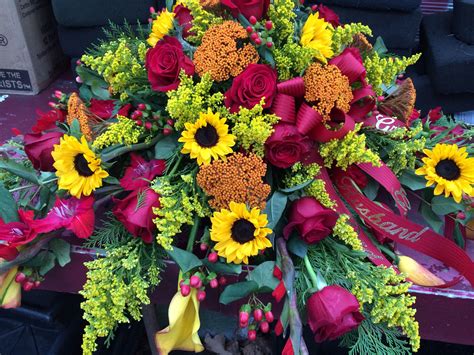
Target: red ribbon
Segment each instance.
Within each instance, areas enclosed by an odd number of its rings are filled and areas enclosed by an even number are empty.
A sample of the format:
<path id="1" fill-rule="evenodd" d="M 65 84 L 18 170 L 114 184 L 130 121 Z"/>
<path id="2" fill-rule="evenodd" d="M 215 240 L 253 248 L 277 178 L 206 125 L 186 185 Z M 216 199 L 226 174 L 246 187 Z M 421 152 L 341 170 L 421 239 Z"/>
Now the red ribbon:
<path id="1" fill-rule="evenodd" d="M 340 110 L 334 109 L 331 113 L 331 125 L 338 121 L 342 122 L 342 126 L 338 129 L 334 130 L 329 129 L 322 123 L 316 126 L 313 130 L 309 132 L 308 136 L 312 139 L 318 142 L 323 143 L 328 142 L 334 139 L 342 139 L 344 136 L 355 128 L 355 123 L 352 117 Z"/>
<path id="2" fill-rule="evenodd" d="M 474 286 L 474 263 L 464 251 L 451 241 L 441 236 L 428 228 L 412 222 L 403 217 L 388 211 L 375 203 L 366 197 L 355 188 L 353 180 L 340 171 L 335 173 L 335 183 L 341 195 L 349 204 L 366 224 L 381 234 L 395 241 L 436 259 L 457 270 Z M 458 280 L 456 278 L 442 287 L 450 286 Z"/>

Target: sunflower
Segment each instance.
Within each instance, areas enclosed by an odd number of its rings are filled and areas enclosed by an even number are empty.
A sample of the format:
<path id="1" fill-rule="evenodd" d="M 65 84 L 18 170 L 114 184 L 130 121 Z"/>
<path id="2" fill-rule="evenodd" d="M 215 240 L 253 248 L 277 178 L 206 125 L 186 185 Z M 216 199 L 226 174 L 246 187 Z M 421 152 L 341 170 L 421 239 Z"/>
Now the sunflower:
<path id="1" fill-rule="evenodd" d="M 313 49 L 315 53 L 314 56 L 325 64 L 327 58 L 332 57 L 334 53 L 331 48 L 333 31 L 332 26 L 321 18 L 319 18 L 319 13 L 315 13 L 309 15 L 302 29 L 300 43 L 304 47 Z"/>
<path id="2" fill-rule="evenodd" d="M 217 242 L 214 248 L 218 253 L 219 256 L 226 258 L 228 263 L 232 262 L 238 264 L 243 263 L 248 264 L 248 257 L 257 255 L 259 251 L 272 246 L 271 242 L 266 236 L 273 232 L 270 228 L 265 228 L 268 223 L 267 214 L 261 214 L 259 208 L 253 208 L 250 212 L 244 203 L 240 203 L 230 202 L 230 210 L 223 209 L 219 212 L 215 212 L 211 220 L 212 225 L 210 233 L 211 240 Z"/>
<path id="3" fill-rule="evenodd" d="M 454 199 L 457 203 L 461 202 L 462 194 L 473 195 L 473 191 L 472 184 L 474 184 L 474 158 L 467 158 L 468 154 L 465 147 L 460 148 L 456 145 L 438 144 L 431 151 L 425 149 L 424 152 L 427 156 L 422 159 L 425 165 L 415 171 L 417 175 L 424 175 L 427 182 L 426 186 L 436 185 L 434 192 L 435 196 L 444 193 L 446 198 L 452 195 Z"/>
<path id="4" fill-rule="evenodd" d="M 79 198 L 83 195 L 88 196 L 97 188 L 102 186 L 102 179 L 106 178 L 109 174 L 101 168 L 101 161 L 88 146 L 86 139 L 83 135 L 80 141 L 76 138 L 72 136 L 64 135 L 61 139 L 59 145 L 54 145 L 54 149 L 51 154 L 55 162 L 53 165 L 56 169 L 56 174 L 58 177 L 58 188 L 68 190 L 72 196 Z"/>
<path id="5" fill-rule="evenodd" d="M 153 47 L 166 35 L 170 32 L 174 25 L 173 21 L 175 14 L 172 12 L 167 11 L 169 10 L 163 10 L 157 17 L 153 22 L 152 26 L 152 30 L 147 41 L 148 44 Z"/>
<path id="6" fill-rule="evenodd" d="M 178 142 L 185 142 L 181 153 L 185 154 L 189 154 L 192 159 L 196 158 L 199 165 L 211 163 L 211 158 L 217 159 L 220 157 L 224 158 L 228 154 L 233 153 L 231 148 L 235 143 L 235 136 L 228 133 L 228 125 L 225 124 L 226 118 L 219 119 L 219 113 L 213 114 L 209 109 L 208 113 L 200 113 L 200 117 L 194 124 L 190 123 L 185 123 L 185 128 Z"/>

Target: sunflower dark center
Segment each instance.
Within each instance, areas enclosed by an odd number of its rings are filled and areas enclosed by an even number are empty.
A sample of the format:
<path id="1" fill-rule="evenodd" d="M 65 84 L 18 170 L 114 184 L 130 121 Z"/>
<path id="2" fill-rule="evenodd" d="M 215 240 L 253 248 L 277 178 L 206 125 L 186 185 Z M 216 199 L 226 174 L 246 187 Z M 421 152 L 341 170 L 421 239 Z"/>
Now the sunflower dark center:
<path id="1" fill-rule="evenodd" d="M 241 244 L 244 244 L 254 239 L 255 226 L 252 223 L 245 219 L 239 219 L 233 223 L 231 230 L 233 240 Z"/>
<path id="2" fill-rule="evenodd" d="M 207 126 L 199 128 L 196 132 L 195 135 L 195 139 L 200 146 L 203 147 L 212 147 L 216 145 L 218 141 L 219 137 L 216 128 L 209 124 Z"/>
<path id="3" fill-rule="evenodd" d="M 450 159 L 443 159 L 436 164 L 435 170 L 437 174 L 438 175 L 446 179 L 447 180 L 455 180 L 459 178 L 461 174 L 461 172 L 455 161 L 454 161 Z"/>
<path id="4" fill-rule="evenodd" d="M 84 156 L 83 154 L 77 154 L 74 159 L 74 166 L 76 170 L 81 176 L 86 177 L 92 176 L 94 173 L 89 167 L 88 162 Z"/>

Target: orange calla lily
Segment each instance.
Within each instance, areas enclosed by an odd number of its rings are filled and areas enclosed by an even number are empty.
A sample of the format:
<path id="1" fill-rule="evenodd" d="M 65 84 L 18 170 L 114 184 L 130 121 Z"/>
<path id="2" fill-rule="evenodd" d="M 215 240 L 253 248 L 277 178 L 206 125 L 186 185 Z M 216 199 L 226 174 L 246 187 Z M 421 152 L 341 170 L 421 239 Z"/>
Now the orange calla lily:
<path id="1" fill-rule="evenodd" d="M 156 333 L 155 339 L 159 353 L 165 355 L 174 350 L 180 350 L 196 352 L 202 352 L 204 348 L 198 335 L 198 331 L 200 327 L 199 310 L 199 302 L 197 299 L 197 290 L 192 288 L 190 294 L 185 297 L 181 295 L 180 290 L 176 293 L 170 303 L 168 313 L 169 323 L 168 327 Z"/>

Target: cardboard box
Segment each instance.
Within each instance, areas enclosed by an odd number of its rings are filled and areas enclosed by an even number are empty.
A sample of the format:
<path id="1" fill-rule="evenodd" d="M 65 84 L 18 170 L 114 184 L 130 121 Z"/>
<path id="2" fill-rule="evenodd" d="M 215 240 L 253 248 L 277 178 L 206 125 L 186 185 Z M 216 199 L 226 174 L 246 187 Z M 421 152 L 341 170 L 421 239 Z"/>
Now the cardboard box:
<path id="1" fill-rule="evenodd" d="M 53 14 L 50 0 L 0 0 L 0 93 L 6 93 L 30 95 L 36 94 L 44 88 L 60 73 L 64 70 L 67 62 L 60 47 L 56 28 L 56 24 Z"/>

